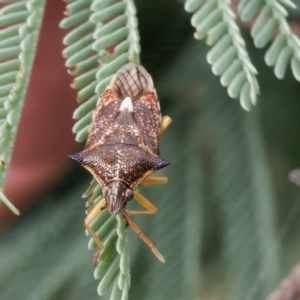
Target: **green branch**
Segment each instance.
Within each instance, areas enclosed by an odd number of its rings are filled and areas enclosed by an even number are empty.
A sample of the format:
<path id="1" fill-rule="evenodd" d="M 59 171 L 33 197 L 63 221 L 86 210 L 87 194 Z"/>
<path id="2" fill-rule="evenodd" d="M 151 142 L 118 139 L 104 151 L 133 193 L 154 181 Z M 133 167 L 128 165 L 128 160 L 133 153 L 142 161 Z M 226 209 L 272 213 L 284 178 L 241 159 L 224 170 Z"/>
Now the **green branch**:
<path id="1" fill-rule="evenodd" d="M 242 106 L 245 110 L 250 110 L 251 105 L 256 103 L 259 90 L 258 84 L 256 78 L 257 72 L 250 59 L 245 46 L 245 42 L 241 35 L 239 28 L 235 20 L 236 16 L 230 7 L 231 0 L 210 0 L 205 2 L 201 0 L 188 0 L 185 5 L 186 12 L 194 12 L 191 21 L 192 25 L 196 28 L 195 38 L 200 40 L 206 38 L 206 42 L 209 46 L 213 46 L 207 56 L 207 60 L 212 66 L 212 70 L 215 75 L 221 76 L 220 80 L 222 85 L 226 87 L 228 93 L 231 98 L 239 98 Z"/>
<path id="2" fill-rule="evenodd" d="M 260 13 L 251 30 L 251 34 L 254 40 L 254 43 L 257 48 L 263 48 L 272 40 L 277 29 L 279 33 L 272 43 L 265 56 L 265 61 L 268 66 L 273 66 L 276 77 L 280 79 L 284 78 L 288 64 L 291 63 L 292 71 L 296 80 L 300 81 L 300 43 L 299 39 L 292 31 L 287 21 L 288 13 L 286 9 L 280 3 L 280 1 L 274 0 L 256 0 L 251 2 L 245 1 L 241 1 L 238 8 L 242 21 L 250 21 L 254 15 L 260 10 Z M 281 0 L 281 2 L 291 8 L 296 9 L 295 4 L 289 0 Z"/>
<path id="3" fill-rule="evenodd" d="M 3 189 L 12 153 L 15 138 L 28 85 L 33 64 L 45 4 L 45 0 L 28 0 L 30 1 L 10 4 L 4 7 L 0 13 L 0 26 L 4 27 L 0 32 L 0 38 L 1 42 L 0 47 L 0 116 L 0 158 L 1 162 L 0 167 L 0 191 Z M 18 210 L 9 202 L 2 192 L 0 194 L 0 200 L 6 204 L 14 213 L 19 214 Z M 1 1 L 5 3 L 10 1 Z"/>
<path id="4" fill-rule="evenodd" d="M 92 117 L 93 110 L 97 103 L 99 98 L 106 88 L 115 72 L 129 61 L 139 62 L 140 49 L 135 6 L 132 0 L 113 1 L 109 0 L 105 1 L 97 0 L 93 1 L 75 1 L 67 5 L 66 16 L 60 25 L 63 29 L 74 27 L 65 37 L 63 41 L 66 47 L 62 54 L 67 58 L 66 66 L 71 68 L 70 73 L 76 76 L 71 86 L 80 89 L 77 100 L 80 104 L 72 116 L 77 120 L 73 128 L 77 141 L 82 142 L 86 140 Z M 92 222 L 91 227 L 104 245 L 104 249 L 99 258 L 98 265 L 95 270 L 94 277 L 99 280 L 98 295 L 105 295 L 112 287 L 111 299 L 128 299 L 128 295 L 130 283 L 130 273 L 128 251 L 127 247 L 124 218 L 122 214 L 116 217 L 111 215 L 105 210 Z M 84 197 L 90 197 L 86 205 L 91 206 L 102 199 L 101 187 L 93 180 Z M 97 248 L 92 238 L 89 243 L 89 248 Z"/>

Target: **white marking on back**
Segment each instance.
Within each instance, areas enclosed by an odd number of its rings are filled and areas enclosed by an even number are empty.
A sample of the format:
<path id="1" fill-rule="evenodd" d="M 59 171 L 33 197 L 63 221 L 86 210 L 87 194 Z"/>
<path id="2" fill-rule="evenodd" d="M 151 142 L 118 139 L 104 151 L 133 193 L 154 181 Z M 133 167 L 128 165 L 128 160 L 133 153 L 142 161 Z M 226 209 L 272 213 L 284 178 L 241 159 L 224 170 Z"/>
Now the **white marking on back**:
<path id="1" fill-rule="evenodd" d="M 119 111 L 124 111 L 133 112 L 133 106 L 132 101 L 130 97 L 126 97 L 123 101 L 119 109 Z"/>

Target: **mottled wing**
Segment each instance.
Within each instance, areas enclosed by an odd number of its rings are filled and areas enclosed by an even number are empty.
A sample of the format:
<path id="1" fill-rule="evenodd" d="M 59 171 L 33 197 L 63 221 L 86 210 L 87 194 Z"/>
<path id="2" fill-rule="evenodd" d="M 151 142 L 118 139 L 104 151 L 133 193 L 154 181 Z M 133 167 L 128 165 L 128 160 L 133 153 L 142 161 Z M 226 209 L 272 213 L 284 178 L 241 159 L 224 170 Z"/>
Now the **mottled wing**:
<path id="1" fill-rule="evenodd" d="M 159 137 L 160 125 L 161 114 L 158 100 L 154 92 L 147 92 L 134 101 L 134 117 L 142 134 L 146 144 L 153 153 L 159 154 L 159 140 L 158 142 Z"/>
<path id="2" fill-rule="evenodd" d="M 100 140 L 104 132 L 107 127 L 115 118 L 118 112 L 119 106 L 120 108 L 121 101 L 117 95 L 112 90 L 108 89 L 103 93 L 100 101 L 96 107 L 94 112 L 90 129 L 86 144 L 85 149 L 89 148 Z"/>

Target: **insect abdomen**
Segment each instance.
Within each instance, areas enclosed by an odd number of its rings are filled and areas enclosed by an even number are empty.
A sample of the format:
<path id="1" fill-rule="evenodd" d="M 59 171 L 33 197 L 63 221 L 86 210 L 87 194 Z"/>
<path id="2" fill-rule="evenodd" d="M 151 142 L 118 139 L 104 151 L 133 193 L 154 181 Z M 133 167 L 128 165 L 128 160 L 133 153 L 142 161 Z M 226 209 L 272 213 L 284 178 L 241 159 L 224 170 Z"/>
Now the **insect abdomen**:
<path id="1" fill-rule="evenodd" d="M 155 91 L 152 79 L 148 73 L 142 66 L 132 63 L 128 63 L 122 68 L 117 72 L 109 86 L 109 88 L 115 91 L 121 99 L 126 99 L 124 98 L 129 97 L 134 100 L 141 95 L 147 92 Z"/>

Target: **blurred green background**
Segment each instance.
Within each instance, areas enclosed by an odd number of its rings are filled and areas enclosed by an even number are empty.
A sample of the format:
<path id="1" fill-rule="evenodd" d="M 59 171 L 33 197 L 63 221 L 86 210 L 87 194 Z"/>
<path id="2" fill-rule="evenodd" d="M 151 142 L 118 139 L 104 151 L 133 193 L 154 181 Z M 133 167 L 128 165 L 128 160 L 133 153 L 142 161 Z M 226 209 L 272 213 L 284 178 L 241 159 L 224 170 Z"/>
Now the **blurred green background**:
<path id="1" fill-rule="evenodd" d="M 288 173 L 300 166 L 300 85 L 294 79 L 289 69 L 283 81 L 275 78 L 272 68 L 266 66 L 263 59 L 265 51 L 255 49 L 248 31 L 243 32 L 250 56 L 259 73 L 258 79 L 261 89 L 258 103 L 251 113 L 244 112 L 237 100 L 231 100 L 206 61 L 208 46 L 193 39 L 193 29 L 190 25 L 190 15 L 184 12 L 181 1 L 136 1 L 142 49 L 141 62 L 153 77 L 164 114 L 171 116 L 173 122 L 161 139 L 161 156 L 173 163 L 159 173 L 170 177 L 167 186 L 155 186 L 141 190 L 160 210 L 156 216 L 135 217 L 136 222 L 142 230 L 153 242 L 166 259 L 166 264 L 161 264 L 139 238 L 128 228 L 132 275 L 130 300 L 187 300 L 192 299 L 219 300 L 262 300 L 273 291 L 280 281 L 300 259 L 300 189 L 288 180 Z M 41 198 L 36 206 L 0 236 L 0 300 L 62 300 L 97 299 L 97 282 L 93 277 L 93 251 L 87 250 L 88 239 L 84 234 L 85 201 L 80 198 L 91 179 L 89 174 L 75 165 L 73 171 L 68 173 L 54 190 Z M 299 11 L 292 16 L 293 21 L 300 22 Z"/>

